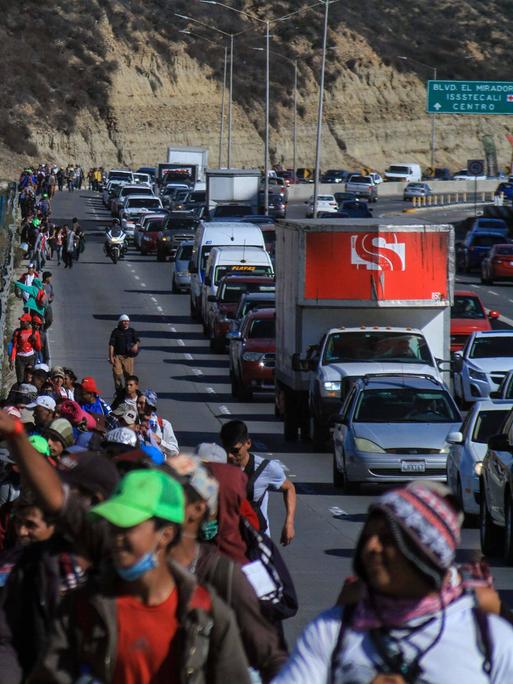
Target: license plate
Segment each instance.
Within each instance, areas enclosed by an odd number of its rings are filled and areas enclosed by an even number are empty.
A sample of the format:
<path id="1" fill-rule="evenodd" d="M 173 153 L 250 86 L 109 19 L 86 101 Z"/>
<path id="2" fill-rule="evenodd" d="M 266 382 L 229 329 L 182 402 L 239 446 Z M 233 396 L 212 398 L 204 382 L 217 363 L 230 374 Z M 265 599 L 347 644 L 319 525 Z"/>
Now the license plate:
<path id="1" fill-rule="evenodd" d="M 425 472 L 426 467 L 424 462 L 419 462 L 417 461 L 413 462 L 405 461 L 401 461 L 401 472 Z"/>

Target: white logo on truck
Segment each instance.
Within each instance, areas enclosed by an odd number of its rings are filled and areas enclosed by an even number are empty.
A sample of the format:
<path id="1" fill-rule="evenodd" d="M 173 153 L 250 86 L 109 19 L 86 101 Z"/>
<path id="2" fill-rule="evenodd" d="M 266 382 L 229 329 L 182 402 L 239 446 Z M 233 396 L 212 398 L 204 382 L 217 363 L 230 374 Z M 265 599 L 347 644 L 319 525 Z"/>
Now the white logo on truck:
<path id="1" fill-rule="evenodd" d="M 406 266 L 405 253 L 405 243 L 399 243 L 395 234 L 390 232 L 386 237 L 380 236 L 375 233 L 351 235 L 351 264 L 359 267 L 364 265 L 367 270 L 384 271 L 404 271 Z"/>

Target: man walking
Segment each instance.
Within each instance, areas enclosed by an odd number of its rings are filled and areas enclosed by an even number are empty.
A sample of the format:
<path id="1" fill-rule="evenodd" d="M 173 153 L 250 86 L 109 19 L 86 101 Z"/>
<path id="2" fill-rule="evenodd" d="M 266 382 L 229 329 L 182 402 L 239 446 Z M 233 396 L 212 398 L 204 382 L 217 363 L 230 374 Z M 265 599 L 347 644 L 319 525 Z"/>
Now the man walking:
<path id="1" fill-rule="evenodd" d="M 134 358 L 138 355 L 140 342 L 135 330 L 130 325 L 130 320 L 128 315 L 124 314 L 119 317 L 117 326 L 112 332 L 109 340 L 108 353 L 109 362 L 113 368 L 114 383 L 116 392 L 122 390 L 129 377 L 134 375 Z"/>
<path id="2" fill-rule="evenodd" d="M 281 535 L 281 545 L 289 545 L 295 536 L 294 523 L 296 504 L 296 492 L 293 483 L 287 478 L 283 469 L 278 461 L 266 459 L 250 452 L 252 443 L 245 422 L 238 420 L 233 420 L 226 423 L 222 426 L 220 435 L 222 443 L 228 455 L 228 461 L 234 465 L 240 467 L 248 477 L 247 490 L 247 497 L 258 516 L 260 524 L 260 531 L 266 531 L 270 535 L 268 512 L 268 491 L 279 491 L 283 492 L 286 515 Z"/>
<path id="3" fill-rule="evenodd" d="M 65 237 L 64 252 L 64 258 L 65 268 L 72 268 L 73 264 L 73 260 L 78 239 L 76 234 L 73 229 L 66 227 L 67 229 Z"/>

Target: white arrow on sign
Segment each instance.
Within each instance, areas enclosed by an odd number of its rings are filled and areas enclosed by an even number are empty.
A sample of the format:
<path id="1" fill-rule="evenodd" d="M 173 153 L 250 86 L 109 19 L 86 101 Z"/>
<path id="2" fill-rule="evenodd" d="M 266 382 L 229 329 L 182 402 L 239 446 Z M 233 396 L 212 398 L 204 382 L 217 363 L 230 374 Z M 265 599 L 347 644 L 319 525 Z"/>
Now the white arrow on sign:
<path id="1" fill-rule="evenodd" d="M 437 111 L 441 109 L 442 105 L 438 102 L 433 105 L 433 108 L 437 110 Z"/>

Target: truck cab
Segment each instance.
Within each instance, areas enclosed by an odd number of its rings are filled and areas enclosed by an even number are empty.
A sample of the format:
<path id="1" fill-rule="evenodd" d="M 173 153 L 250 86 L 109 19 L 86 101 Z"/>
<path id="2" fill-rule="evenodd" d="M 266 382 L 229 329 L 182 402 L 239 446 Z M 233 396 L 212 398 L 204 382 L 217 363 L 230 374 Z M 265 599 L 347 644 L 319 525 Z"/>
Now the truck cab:
<path id="1" fill-rule="evenodd" d="M 311 435 L 315 441 L 320 443 L 326 441 L 329 436 L 330 419 L 337 414 L 348 391 L 357 379 L 372 373 L 429 375 L 442 382 L 442 377 L 425 336 L 420 330 L 406 327 L 372 326 L 330 328 L 322 338 L 318 346 L 311 348 L 309 356 L 310 373 L 308 394 L 309 410 L 311 418 Z"/>

